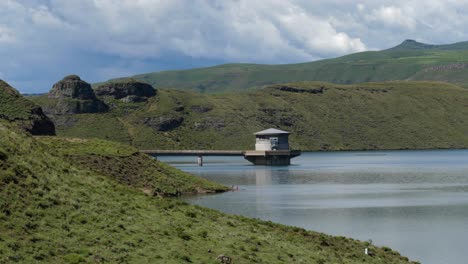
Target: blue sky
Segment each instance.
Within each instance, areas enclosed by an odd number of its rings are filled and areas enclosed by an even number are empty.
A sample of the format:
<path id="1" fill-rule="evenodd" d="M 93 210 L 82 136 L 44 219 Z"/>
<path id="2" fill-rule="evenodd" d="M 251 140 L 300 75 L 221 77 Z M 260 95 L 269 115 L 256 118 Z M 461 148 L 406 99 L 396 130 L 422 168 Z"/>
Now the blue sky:
<path id="1" fill-rule="evenodd" d="M 231 62 L 272 63 L 289 63 L 310 61 L 339 56 L 360 51 L 382 49 L 394 46 L 406 39 L 415 39 L 425 43 L 442 44 L 468 40 L 468 1 L 404 0 L 400 1 L 368 0 L 359 1 L 341 0 L 315 1 L 301 0 L 0 0 L 0 78 L 8 82 L 23 93 L 38 93 L 48 91 L 54 82 L 71 73 L 77 74 L 90 83 L 114 78 L 147 72 L 208 66 Z"/>

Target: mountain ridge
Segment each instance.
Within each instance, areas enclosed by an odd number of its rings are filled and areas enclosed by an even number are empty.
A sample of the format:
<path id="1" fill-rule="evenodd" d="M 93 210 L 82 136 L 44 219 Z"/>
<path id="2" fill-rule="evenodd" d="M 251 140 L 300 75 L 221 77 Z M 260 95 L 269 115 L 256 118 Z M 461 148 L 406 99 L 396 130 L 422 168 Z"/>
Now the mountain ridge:
<path id="1" fill-rule="evenodd" d="M 385 49 L 388 51 L 395 50 L 467 50 L 468 48 L 468 41 L 464 41 L 448 44 L 428 44 L 416 41 L 411 39 L 407 39 L 400 44 L 396 46 L 389 49 Z"/>
<path id="2" fill-rule="evenodd" d="M 406 40 L 392 48 L 379 51 L 368 51 L 356 53 L 334 58 L 316 61 L 291 64 L 265 64 L 243 63 L 231 63 L 208 67 L 182 70 L 172 70 L 141 74 L 109 80 L 108 82 L 113 82 L 131 78 L 148 83 L 157 88 L 174 88 L 195 91 L 203 93 L 216 93 L 233 92 L 258 89 L 267 85 L 289 82 L 306 81 L 322 81 L 340 84 L 353 84 L 357 83 L 402 80 L 424 80 L 450 82 L 468 88 L 468 69 L 460 69 L 449 66 L 455 64 L 468 63 L 468 41 L 450 44 L 436 45 L 422 43 L 412 40 Z M 432 67 L 447 65 L 444 71 L 431 71 Z"/>

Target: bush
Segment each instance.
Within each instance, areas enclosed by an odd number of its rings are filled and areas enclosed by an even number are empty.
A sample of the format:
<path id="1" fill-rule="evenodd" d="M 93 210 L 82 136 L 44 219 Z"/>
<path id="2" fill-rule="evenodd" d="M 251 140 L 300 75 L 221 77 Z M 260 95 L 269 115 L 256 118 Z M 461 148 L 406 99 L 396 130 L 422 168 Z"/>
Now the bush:
<path id="1" fill-rule="evenodd" d="M 0 161 L 6 161 L 8 159 L 8 155 L 4 152 L 1 150 L 0 151 Z"/>
<path id="2" fill-rule="evenodd" d="M 205 230 L 204 230 L 200 232 L 200 237 L 205 238 L 209 237 L 208 236 L 208 232 Z"/>

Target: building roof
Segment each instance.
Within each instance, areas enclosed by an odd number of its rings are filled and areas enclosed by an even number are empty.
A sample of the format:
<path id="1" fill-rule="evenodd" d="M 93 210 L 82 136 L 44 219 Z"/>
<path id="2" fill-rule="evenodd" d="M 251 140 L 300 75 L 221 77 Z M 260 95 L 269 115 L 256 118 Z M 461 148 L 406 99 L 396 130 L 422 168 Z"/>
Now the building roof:
<path id="1" fill-rule="evenodd" d="M 286 134 L 290 134 L 290 132 L 280 130 L 272 128 L 270 128 L 268 129 L 254 133 L 254 135 L 273 135 Z"/>

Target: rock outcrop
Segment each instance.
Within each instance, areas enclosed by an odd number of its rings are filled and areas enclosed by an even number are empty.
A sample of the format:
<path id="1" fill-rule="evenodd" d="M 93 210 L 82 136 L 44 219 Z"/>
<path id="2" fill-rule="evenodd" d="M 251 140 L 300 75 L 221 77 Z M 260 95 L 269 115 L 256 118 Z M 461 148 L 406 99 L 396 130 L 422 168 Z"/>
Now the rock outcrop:
<path id="1" fill-rule="evenodd" d="M 210 111 L 214 108 L 212 106 L 204 105 L 193 105 L 192 107 L 191 105 L 191 110 L 196 113 L 205 113 Z"/>
<path id="2" fill-rule="evenodd" d="M 274 88 L 281 91 L 296 93 L 304 93 L 319 94 L 323 94 L 325 89 L 327 89 L 323 86 L 319 87 L 321 88 L 316 89 L 312 89 L 310 88 L 306 89 L 295 87 L 290 86 L 286 85 L 279 85 L 275 87 Z"/>
<path id="3" fill-rule="evenodd" d="M 77 75 L 69 75 L 64 77 L 61 81 L 55 83 L 49 93 L 49 97 L 62 98 L 70 98 L 82 100 L 95 100 L 96 97 L 92 88 L 90 84 L 84 81 Z"/>
<path id="4" fill-rule="evenodd" d="M 159 116 L 161 117 L 155 117 L 145 118 L 143 122 L 146 125 L 156 130 L 157 131 L 165 132 L 173 130 L 177 128 L 182 125 L 184 119 L 185 118 L 181 117 Z"/>
<path id="5" fill-rule="evenodd" d="M 109 96 L 115 99 L 118 99 L 124 102 L 142 102 L 146 101 L 150 97 L 155 96 L 157 92 L 151 85 L 131 79 L 129 80 L 125 80 L 103 84 L 99 86 L 96 90 L 96 96 Z"/>
<path id="6" fill-rule="evenodd" d="M 204 117 L 199 121 L 194 123 L 194 128 L 197 130 L 202 130 L 211 129 L 220 130 L 226 127 L 226 122 L 225 120 L 221 118 L 211 117 Z"/>
<path id="7" fill-rule="evenodd" d="M 25 98 L 16 90 L 7 83 L 1 80 L 0 81 L 0 118 L 12 122 L 33 135 L 55 135 L 55 125 L 43 112 L 42 108 Z"/>
<path id="8" fill-rule="evenodd" d="M 108 106 L 103 102 L 97 98 L 90 84 L 84 81 L 77 75 L 68 75 L 58 82 L 54 84 L 48 95 L 49 98 L 56 99 L 56 103 L 44 108 L 46 114 L 53 116 L 54 115 L 72 114 L 105 112 L 108 110 Z"/>

